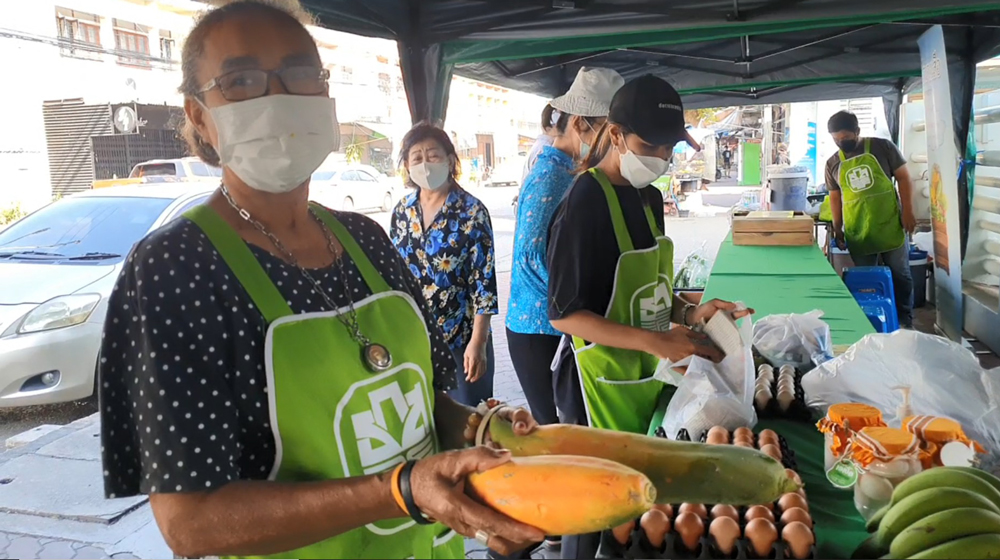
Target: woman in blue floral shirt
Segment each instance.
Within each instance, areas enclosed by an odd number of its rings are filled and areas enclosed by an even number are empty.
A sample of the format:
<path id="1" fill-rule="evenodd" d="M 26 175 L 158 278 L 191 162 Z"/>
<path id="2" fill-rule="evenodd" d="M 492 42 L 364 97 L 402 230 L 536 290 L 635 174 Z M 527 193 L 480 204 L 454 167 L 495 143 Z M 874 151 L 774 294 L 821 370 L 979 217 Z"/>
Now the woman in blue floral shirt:
<path id="1" fill-rule="evenodd" d="M 548 274 L 546 259 L 549 226 L 556 209 L 574 179 L 576 162 L 586 156 L 590 145 L 607 117 L 610 103 L 615 93 L 625 82 L 616 71 L 600 68 L 582 68 L 566 94 L 551 101 L 549 105 L 555 109 L 552 145 L 543 147 L 534 166 L 524 182 L 519 196 L 512 268 L 511 293 L 506 321 L 508 343 L 513 365 L 533 415 L 540 424 L 558 423 L 554 395 L 551 365 L 562 335 L 551 326 L 547 314 Z"/>
<path id="2" fill-rule="evenodd" d="M 492 224 L 485 205 L 458 185 L 459 163 L 453 143 L 442 129 L 426 124 L 418 124 L 405 135 L 402 144 L 400 163 L 406 170 L 406 183 L 415 190 L 398 203 L 393 213 L 390 236 L 397 249 L 418 281 L 459 366 L 458 387 L 449 394 L 459 402 L 471 406 L 491 397 L 493 392 L 494 360 L 490 324 L 491 317 L 498 313 L 498 302 Z"/>

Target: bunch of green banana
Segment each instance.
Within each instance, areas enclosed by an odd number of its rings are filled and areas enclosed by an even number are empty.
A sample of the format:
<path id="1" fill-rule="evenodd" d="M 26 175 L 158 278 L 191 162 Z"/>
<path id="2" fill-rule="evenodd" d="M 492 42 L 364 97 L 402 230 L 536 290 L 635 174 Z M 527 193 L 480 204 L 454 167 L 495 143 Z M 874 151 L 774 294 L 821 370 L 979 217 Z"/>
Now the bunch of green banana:
<path id="1" fill-rule="evenodd" d="M 927 470 L 900 483 L 893 492 L 891 503 L 876 514 L 868 523 L 868 529 L 874 535 L 859 548 L 857 555 L 880 555 L 884 558 L 901 559 L 1000 559 L 1000 479 L 982 470 L 966 467 L 941 467 Z"/>

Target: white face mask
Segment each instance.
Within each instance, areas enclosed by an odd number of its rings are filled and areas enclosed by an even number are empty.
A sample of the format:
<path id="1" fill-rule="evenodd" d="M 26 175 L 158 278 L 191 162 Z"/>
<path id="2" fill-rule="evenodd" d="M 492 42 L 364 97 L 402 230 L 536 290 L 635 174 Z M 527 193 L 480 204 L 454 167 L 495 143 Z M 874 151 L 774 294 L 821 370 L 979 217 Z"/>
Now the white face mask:
<path id="1" fill-rule="evenodd" d="M 419 164 L 411 165 L 408 171 L 409 177 L 420 187 L 427 190 L 435 191 L 447 185 L 450 174 L 450 164 L 447 162 L 424 162 Z"/>
<path id="2" fill-rule="evenodd" d="M 638 156 L 626 146 L 626 152 L 622 154 L 619 149 L 620 159 L 620 171 L 623 177 L 635 188 L 644 188 L 664 175 L 669 167 L 669 161 L 653 156 Z"/>
<path id="3" fill-rule="evenodd" d="M 283 193 L 291 191 L 305 183 L 331 152 L 338 148 L 339 130 L 332 98 L 318 96 L 270 95 L 208 109 L 217 129 L 218 141 L 217 151 L 222 165 L 229 168 L 250 187 L 264 192 Z"/>

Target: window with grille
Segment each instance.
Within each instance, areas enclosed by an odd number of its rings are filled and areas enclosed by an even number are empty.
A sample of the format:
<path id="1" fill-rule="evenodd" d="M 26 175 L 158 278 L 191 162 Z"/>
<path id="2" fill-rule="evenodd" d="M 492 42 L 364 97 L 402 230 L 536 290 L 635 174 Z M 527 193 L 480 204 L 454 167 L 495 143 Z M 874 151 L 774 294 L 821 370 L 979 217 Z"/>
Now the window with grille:
<path id="1" fill-rule="evenodd" d="M 123 30 L 119 29 L 115 29 L 115 40 L 119 63 L 128 65 L 148 67 L 150 64 L 150 55 L 148 35 Z"/>
<path id="2" fill-rule="evenodd" d="M 160 29 L 159 34 L 160 58 L 165 61 L 171 62 L 174 61 L 174 53 L 176 44 L 171 31 L 170 30 Z"/>
<path id="3" fill-rule="evenodd" d="M 174 60 L 173 52 L 174 52 L 175 43 L 173 39 L 160 37 L 160 46 L 161 58 L 165 60 Z"/>
<path id="4" fill-rule="evenodd" d="M 65 56 L 94 59 L 100 59 L 102 52 L 100 37 L 100 17 L 96 15 L 62 8 L 56 8 L 57 28 L 61 54 Z"/>

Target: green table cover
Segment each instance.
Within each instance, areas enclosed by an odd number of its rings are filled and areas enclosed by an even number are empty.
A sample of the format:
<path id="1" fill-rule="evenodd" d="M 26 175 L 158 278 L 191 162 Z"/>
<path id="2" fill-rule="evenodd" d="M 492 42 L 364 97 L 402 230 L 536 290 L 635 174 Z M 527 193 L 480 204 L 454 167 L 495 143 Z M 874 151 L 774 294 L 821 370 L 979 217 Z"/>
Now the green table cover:
<path id="1" fill-rule="evenodd" d="M 743 302 L 755 309 L 758 318 L 773 314 L 804 313 L 816 309 L 824 311 L 824 319 L 830 326 L 834 345 L 849 345 L 875 331 L 818 246 L 790 247 L 735 246 L 728 237 L 722 244 L 703 297 Z M 796 456 L 798 471 L 805 485 L 812 516 L 816 526 L 818 558 L 849 558 L 855 549 L 867 536 L 863 519 L 853 506 L 853 492 L 836 489 L 826 480 L 823 462 L 824 439 L 814 425 L 782 420 L 771 420 L 758 422 L 757 430 L 769 428 L 784 436 Z"/>

